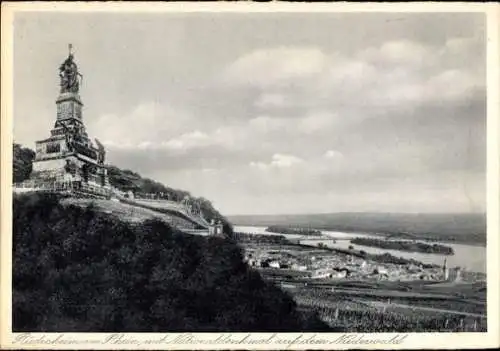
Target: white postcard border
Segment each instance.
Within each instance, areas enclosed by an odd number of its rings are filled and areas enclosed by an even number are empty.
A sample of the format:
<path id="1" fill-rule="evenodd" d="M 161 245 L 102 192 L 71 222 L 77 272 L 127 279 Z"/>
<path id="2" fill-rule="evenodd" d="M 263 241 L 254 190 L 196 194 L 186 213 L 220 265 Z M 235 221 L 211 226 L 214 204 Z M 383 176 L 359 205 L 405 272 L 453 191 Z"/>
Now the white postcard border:
<path id="1" fill-rule="evenodd" d="M 499 99 L 498 89 L 499 81 L 499 6 L 494 3 L 345 3 L 338 4 L 290 3 L 275 2 L 271 3 L 151 3 L 143 2 L 129 3 L 107 2 L 70 3 L 66 2 L 40 3 L 31 2 L 19 3 L 2 3 L 1 106 L 1 229 L 0 246 L 1 250 L 0 299 L 0 348 L 5 349 L 225 349 L 394 349 L 440 348 L 444 349 L 465 348 L 482 348 L 499 346 L 499 299 L 500 291 L 499 266 L 499 228 L 500 198 L 499 185 L 500 173 L 499 150 L 500 146 Z M 67 11 L 174 12 L 225 12 L 229 13 L 252 12 L 477 12 L 483 12 L 487 17 L 487 113 L 487 209 L 487 295 L 488 333 L 367 333 L 347 334 L 325 333 L 100 333 L 11 333 L 12 273 L 11 269 L 12 251 L 12 207 L 12 131 L 13 101 L 12 97 L 13 71 L 13 14 L 18 11 Z"/>

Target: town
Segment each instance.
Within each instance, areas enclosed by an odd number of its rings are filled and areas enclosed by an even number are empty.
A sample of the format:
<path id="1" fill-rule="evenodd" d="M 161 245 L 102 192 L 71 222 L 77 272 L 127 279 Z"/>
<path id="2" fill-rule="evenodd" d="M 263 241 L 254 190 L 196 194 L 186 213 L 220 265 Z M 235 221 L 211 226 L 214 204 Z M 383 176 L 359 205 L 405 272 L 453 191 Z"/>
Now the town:
<path id="1" fill-rule="evenodd" d="M 244 249 L 245 261 L 252 267 L 260 272 L 263 277 L 290 294 L 301 309 L 318 311 L 322 319 L 334 327 L 341 324 L 348 325 L 364 320 L 365 326 L 377 330 L 376 321 L 390 325 L 402 325 L 408 323 L 418 325 L 423 329 L 441 328 L 445 330 L 453 324 L 456 330 L 469 331 L 478 331 L 485 327 L 485 318 L 486 306 L 485 301 L 486 275 L 456 267 L 447 267 L 445 258 L 442 266 L 423 264 L 414 261 L 405 264 L 381 263 L 367 257 L 360 257 L 359 252 L 333 249 L 322 243 L 315 246 L 303 244 L 300 240 L 286 238 L 282 235 L 274 235 L 243 233 L 235 233 L 234 237 Z"/>
<path id="2" fill-rule="evenodd" d="M 235 237 L 240 238 L 245 250 L 245 259 L 249 265 L 258 269 L 272 269 L 281 271 L 283 276 L 291 276 L 303 278 L 318 279 L 382 280 L 391 281 L 409 281 L 422 280 L 427 281 L 470 282 L 485 281 L 486 278 L 484 274 L 464 270 L 459 267 L 447 267 L 445 258 L 442 266 L 418 264 L 413 263 L 401 264 L 382 263 L 360 257 L 359 253 L 354 252 L 350 253 L 342 250 L 332 250 L 320 243 L 317 247 L 301 244 L 296 240 L 288 240 L 280 235 L 268 236 L 264 239 L 262 234 L 253 234 L 235 233 Z"/>

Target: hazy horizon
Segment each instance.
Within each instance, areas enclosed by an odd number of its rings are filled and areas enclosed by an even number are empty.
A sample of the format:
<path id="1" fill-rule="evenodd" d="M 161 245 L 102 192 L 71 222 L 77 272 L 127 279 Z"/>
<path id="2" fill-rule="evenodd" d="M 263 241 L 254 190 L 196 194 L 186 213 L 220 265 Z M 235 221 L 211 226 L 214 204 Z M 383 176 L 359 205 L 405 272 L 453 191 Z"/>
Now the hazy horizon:
<path id="1" fill-rule="evenodd" d="M 84 106 L 83 118 L 90 137 L 99 139 L 106 145 L 108 163 L 208 199 L 225 215 L 344 213 L 484 213 L 486 209 L 486 77 L 485 15 L 480 13 L 209 13 L 147 13 L 16 13 L 14 22 L 14 141 L 33 149 L 35 141 L 47 138 L 56 118 L 55 101 L 58 95 L 58 68 L 67 55 L 67 43 L 73 43 L 76 63 L 84 77 L 80 93 Z"/>
<path id="2" fill-rule="evenodd" d="M 487 215 L 486 211 L 482 212 L 397 212 L 357 211 L 352 211 L 348 212 L 342 211 L 337 212 L 317 212 L 305 213 L 301 212 L 293 213 L 269 213 L 241 214 L 231 214 L 227 215 L 228 218 L 235 217 L 253 217 L 276 216 L 301 215 L 319 215 L 342 214 L 378 214 L 401 215 L 464 215 Z"/>

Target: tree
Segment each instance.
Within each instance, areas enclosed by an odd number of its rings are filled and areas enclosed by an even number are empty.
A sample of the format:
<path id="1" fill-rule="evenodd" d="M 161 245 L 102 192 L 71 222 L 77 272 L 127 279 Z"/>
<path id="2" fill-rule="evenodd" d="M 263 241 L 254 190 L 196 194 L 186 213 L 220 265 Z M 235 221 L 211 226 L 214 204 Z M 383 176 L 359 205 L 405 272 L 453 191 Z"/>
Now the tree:
<path id="1" fill-rule="evenodd" d="M 21 182 L 29 178 L 32 171 L 32 163 L 35 157 L 35 152 L 28 148 L 24 148 L 19 144 L 13 143 L 13 183 Z"/>

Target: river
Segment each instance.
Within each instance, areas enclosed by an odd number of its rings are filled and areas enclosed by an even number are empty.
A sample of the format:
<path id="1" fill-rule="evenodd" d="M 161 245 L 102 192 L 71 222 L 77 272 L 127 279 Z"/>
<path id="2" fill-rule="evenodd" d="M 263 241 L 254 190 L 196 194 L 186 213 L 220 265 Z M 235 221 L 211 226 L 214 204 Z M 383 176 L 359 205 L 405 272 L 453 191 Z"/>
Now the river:
<path id="1" fill-rule="evenodd" d="M 447 266 L 452 267 L 459 266 L 469 271 L 486 273 L 486 247 L 480 246 L 442 242 L 431 242 L 434 243 L 452 247 L 454 251 L 454 255 L 446 256 L 447 255 L 399 251 L 351 244 L 350 239 L 357 237 L 381 238 L 378 236 L 362 233 L 329 231 L 325 230 L 321 230 L 325 239 L 321 240 L 311 238 L 311 240 L 301 240 L 301 243 L 316 245 L 321 242 L 330 247 L 346 249 L 351 245 L 358 250 L 363 250 L 368 253 L 376 254 L 389 253 L 397 257 L 402 257 L 408 259 L 412 258 L 418 261 L 428 264 L 435 264 L 442 265 L 446 257 L 447 260 Z M 275 234 L 264 231 L 268 227 L 258 226 L 234 226 L 234 231 L 239 232 L 253 234 L 282 235 L 290 239 L 295 239 L 303 237 L 303 235 L 281 234 Z M 329 238 L 335 239 L 335 242 Z"/>

